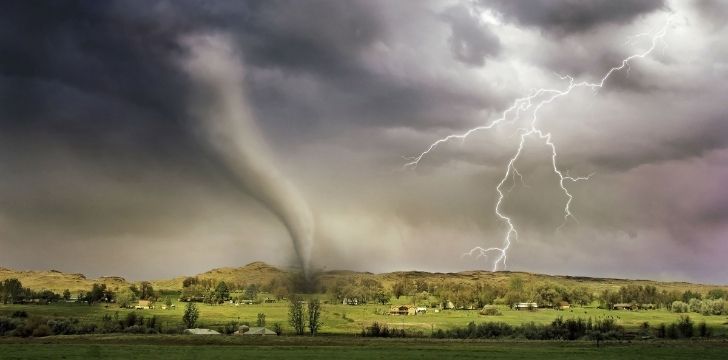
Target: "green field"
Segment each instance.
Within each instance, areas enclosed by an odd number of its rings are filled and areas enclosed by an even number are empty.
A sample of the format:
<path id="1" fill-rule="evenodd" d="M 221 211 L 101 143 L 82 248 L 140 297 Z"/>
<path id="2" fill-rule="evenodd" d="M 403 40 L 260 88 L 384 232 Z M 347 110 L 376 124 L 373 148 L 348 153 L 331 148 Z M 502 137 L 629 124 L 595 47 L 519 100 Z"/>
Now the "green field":
<path id="1" fill-rule="evenodd" d="M 394 328 L 403 328 L 416 331 L 422 331 L 423 335 L 430 335 L 432 330 L 462 327 L 471 322 L 501 321 L 514 325 L 530 322 L 545 324 L 560 316 L 565 318 L 576 317 L 596 319 L 610 317 L 627 329 L 635 329 L 645 321 L 653 326 L 662 323 L 668 324 L 677 320 L 681 315 L 664 310 L 614 311 L 591 308 L 577 308 L 562 311 L 549 309 L 542 309 L 535 311 L 516 311 L 502 306 L 500 316 L 480 316 L 477 310 L 448 310 L 412 316 L 394 316 L 386 315 L 390 305 L 364 305 L 356 306 L 323 304 L 323 334 L 358 334 L 365 327 L 376 321 Z M 0 315 L 9 315 L 16 311 L 23 310 L 32 316 L 57 317 L 70 317 L 77 318 L 84 322 L 98 323 L 104 315 L 124 317 L 128 313 L 133 311 L 144 316 L 157 316 L 165 327 L 176 327 L 180 325 L 185 303 L 176 303 L 176 309 L 168 310 L 157 309 L 141 310 L 121 309 L 111 303 L 107 306 L 100 304 L 90 306 L 76 303 L 60 303 L 48 305 L 0 305 Z M 200 310 L 199 327 L 218 327 L 230 322 L 247 322 L 254 324 L 258 313 L 265 313 L 268 326 L 277 322 L 281 324 L 285 330 L 289 329 L 287 322 L 288 305 L 285 301 L 280 303 L 233 306 L 229 304 L 219 305 L 197 304 Z M 728 334 L 728 316 L 705 316 L 695 313 L 688 314 L 696 324 L 704 321 L 718 334 Z M 408 301 L 403 297 L 402 302 Z"/>
<path id="2" fill-rule="evenodd" d="M 239 359 L 244 358 L 267 359 L 435 359 L 554 359 L 725 359 L 728 355 L 728 341 L 658 341 L 627 343 L 610 343 L 598 348 L 588 342 L 532 341 L 528 342 L 508 341 L 464 341 L 421 339 L 387 339 L 324 337 L 277 337 L 267 338 L 224 336 L 97 336 L 67 336 L 36 339 L 0 338 L 0 356 L 4 359 L 83 359 L 94 358 L 117 359 L 158 359 L 162 358 L 185 359 Z"/>

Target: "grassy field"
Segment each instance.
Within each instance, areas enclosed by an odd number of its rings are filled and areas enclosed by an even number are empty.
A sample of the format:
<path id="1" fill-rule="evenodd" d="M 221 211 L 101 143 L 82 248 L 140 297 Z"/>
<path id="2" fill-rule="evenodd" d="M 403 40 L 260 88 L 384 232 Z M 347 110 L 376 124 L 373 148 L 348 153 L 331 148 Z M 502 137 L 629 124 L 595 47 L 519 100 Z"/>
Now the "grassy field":
<path id="1" fill-rule="evenodd" d="M 36 339 L 0 338 L 0 352 L 2 359 L 86 359 L 90 358 L 121 359 L 159 359 L 163 358 L 186 359 L 237 359 L 249 357 L 259 359 L 329 359 L 333 358 L 358 359 L 484 359 L 656 359 L 725 359 L 728 354 L 728 341 L 658 341 L 627 343 L 610 343 L 598 348 L 589 342 L 574 342 L 462 341 L 423 339 L 383 339 L 327 337 L 275 337 L 271 338 L 206 336 L 64 336 Z"/>
<path id="2" fill-rule="evenodd" d="M 545 309 L 534 311 L 515 311 L 502 306 L 500 316 L 487 316 L 479 315 L 477 310 L 450 310 L 413 316 L 394 316 L 386 315 L 390 305 L 366 305 L 356 306 L 323 304 L 323 327 L 321 332 L 327 334 L 358 334 L 362 329 L 375 321 L 387 324 L 391 327 L 422 331 L 424 335 L 428 335 L 434 330 L 465 326 L 469 322 L 502 321 L 516 326 L 526 322 L 549 323 L 560 315 L 566 318 L 576 317 L 597 319 L 610 317 L 628 329 L 634 329 L 644 322 L 648 322 L 652 326 L 676 321 L 680 315 L 663 310 L 611 311 L 593 308 L 576 308 L 564 311 Z M 0 305 L 0 315 L 9 315 L 16 311 L 23 310 L 32 315 L 51 317 L 73 317 L 85 322 L 99 322 L 104 315 L 124 317 L 128 313 L 133 311 L 144 316 L 157 316 L 165 327 L 176 327 L 180 325 L 185 303 L 176 303 L 176 309 L 168 310 L 157 309 L 145 310 L 121 309 L 112 304 L 107 306 L 99 304 L 91 306 L 73 303 L 62 303 L 47 305 Z M 288 305 L 284 301 L 279 303 L 235 306 L 227 304 L 223 305 L 215 305 L 197 304 L 200 310 L 199 327 L 217 327 L 233 321 L 254 323 L 258 313 L 264 313 L 269 326 L 276 322 L 280 323 L 285 330 L 289 328 L 287 322 Z M 704 321 L 719 334 L 728 334 L 728 316 L 705 316 L 695 313 L 688 314 L 696 324 Z"/>

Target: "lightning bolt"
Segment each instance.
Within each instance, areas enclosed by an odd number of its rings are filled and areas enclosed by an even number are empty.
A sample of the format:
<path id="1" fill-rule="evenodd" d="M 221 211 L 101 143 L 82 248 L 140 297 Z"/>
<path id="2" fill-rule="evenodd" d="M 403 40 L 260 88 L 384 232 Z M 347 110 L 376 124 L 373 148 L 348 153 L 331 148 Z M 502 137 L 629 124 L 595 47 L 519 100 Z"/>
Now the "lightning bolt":
<path id="1" fill-rule="evenodd" d="M 568 86 L 564 89 L 549 89 L 543 88 L 531 91 L 529 95 L 515 99 L 509 108 L 504 110 L 499 117 L 484 125 L 472 128 L 462 133 L 449 135 L 432 142 L 427 149 L 414 157 L 408 158 L 409 162 L 404 164 L 404 168 L 415 169 L 423 159 L 442 144 L 455 139 L 465 140 L 470 135 L 477 132 L 492 129 L 503 123 L 512 123 L 519 119 L 522 113 L 531 112 L 532 116 L 528 128 L 520 128 L 520 139 L 517 149 L 507 163 L 505 173 L 496 187 L 497 199 L 495 206 L 495 214 L 499 220 L 505 224 L 507 228 L 501 247 L 491 247 L 487 248 L 476 246 L 462 256 L 488 257 L 491 253 L 497 254 L 491 271 L 497 271 L 499 264 L 506 266 L 507 258 L 507 252 L 513 240 L 517 239 L 518 233 L 512 219 L 502 212 L 501 206 L 506 194 L 510 192 L 515 184 L 515 177 L 523 178 L 515 166 L 523 151 L 527 138 L 536 137 L 551 149 L 551 163 L 554 173 L 559 179 L 560 188 L 566 198 L 563 210 L 563 222 L 557 229 L 561 229 L 571 219 L 579 223 L 571 210 L 573 197 L 566 184 L 590 179 L 593 173 L 587 176 L 575 177 L 569 175 L 567 171 L 562 171 L 558 165 L 558 154 L 556 146 L 552 140 L 551 133 L 545 131 L 538 127 L 538 113 L 545 106 L 560 98 L 569 95 L 574 89 L 585 88 L 591 89 L 596 94 L 599 89 L 603 88 L 608 78 L 614 73 L 624 69 L 630 70 L 629 64 L 634 60 L 645 58 L 653 52 L 664 38 L 672 21 L 670 16 L 662 28 L 652 33 L 643 33 L 635 35 L 631 39 L 647 36 L 651 38 L 650 46 L 646 50 L 626 57 L 618 65 L 611 68 L 596 82 L 581 81 L 577 82 L 572 76 L 559 76 L 561 80 L 568 80 Z M 509 178 L 513 178 L 513 186 L 504 192 L 503 188 Z"/>

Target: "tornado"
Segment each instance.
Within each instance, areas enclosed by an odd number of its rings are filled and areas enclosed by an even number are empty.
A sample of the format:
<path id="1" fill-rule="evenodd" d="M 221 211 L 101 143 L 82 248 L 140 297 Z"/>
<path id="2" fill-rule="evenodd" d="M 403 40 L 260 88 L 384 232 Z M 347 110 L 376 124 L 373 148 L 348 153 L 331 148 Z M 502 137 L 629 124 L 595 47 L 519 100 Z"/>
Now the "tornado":
<path id="1" fill-rule="evenodd" d="M 299 265 L 307 278 L 309 274 L 314 227 L 312 212 L 304 198 L 296 187 L 276 166 L 269 147 L 263 137 L 246 97 L 244 86 L 245 67 L 241 57 L 230 39 L 219 33 L 183 37 L 179 42 L 185 52 L 179 64 L 192 82 L 190 106 L 189 110 L 202 138 L 242 191 L 249 194 L 262 204 L 282 222 L 290 236 Z"/>

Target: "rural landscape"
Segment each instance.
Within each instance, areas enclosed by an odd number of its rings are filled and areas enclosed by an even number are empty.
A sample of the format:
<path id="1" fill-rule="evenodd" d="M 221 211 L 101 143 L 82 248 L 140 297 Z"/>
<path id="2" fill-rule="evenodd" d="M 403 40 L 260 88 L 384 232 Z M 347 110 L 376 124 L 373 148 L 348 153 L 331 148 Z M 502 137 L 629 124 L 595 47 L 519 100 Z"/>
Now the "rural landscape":
<path id="1" fill-rule="evenodd" d="M 728 0 L 3 0 L 0 23 L 0 359 L 387 359 L 728 359 Z"/>
<path id="2" fill-rule="evenodd" d="M 543 356 L 560 351 L 575 352 L 573 356 L 618 357 L 631 350 L 661 357 L 684 355 L 698 348 L 707 348 L 703 358 L 722 358 L 728 350 L 728 287 L 687 283 L 543 275 L 530 273 L 473 271 L 454 273 L 399 272 L 378 274 L 347 271 L 318 271 L 312 281 L 305 284 L 299 271 L 280 269 L 259 261 L 237 268 L 220 268 L 196 275 L 165 280 L 130 282 L 120 277 L 87 278 L 81 274 L 68 274 L 57 271 L 26 271 L 0 270 L 2 280 L 0 314 L 0 346 L 9 357 L 27 355 L 27 351 L 66 351 L 71 358 L 95 351 L 112 357 L 123 355 L 126 344 L 137 343 L 148 345 L 137 350 L 142 357 L 160 345 L 175 351 L 190 345 L 221 346 L 256 346 L 249 352 L 272 351 L 271 357 L 292 357 L 298 346 L 315 349 L 310 356 L 334 356 L 335 349 L 355 342 L 361 351 L 350 350 L 353 358 L 388 355 L 397 358 L 431 348 L 441 348 L 455 356 L 479 356 L 479 351 L 498 351 L 513 341 L 520 345 L 533 341 L 546 346 L 526 345 L 525 355 Z M 215 356 L 237 356 L 239 351 L 214 350 Z M 472 343 L 476 340 L 496 340 L 500 343 Z"/>

